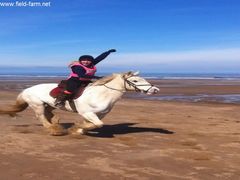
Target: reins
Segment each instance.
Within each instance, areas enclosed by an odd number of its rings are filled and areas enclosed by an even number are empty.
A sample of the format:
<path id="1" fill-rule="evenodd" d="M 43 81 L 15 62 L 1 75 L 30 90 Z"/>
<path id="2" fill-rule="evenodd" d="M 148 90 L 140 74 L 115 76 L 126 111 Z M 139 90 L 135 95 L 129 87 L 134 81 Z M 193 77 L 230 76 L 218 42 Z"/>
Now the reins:
<path id="1" fill-rule="evenodd" d="M 105 84 L 102 85 L 109 89 L 118 91 L 123 93 L 126 92 L 126 87 L 125 90 L 116 89 L 108 86 Z"/>

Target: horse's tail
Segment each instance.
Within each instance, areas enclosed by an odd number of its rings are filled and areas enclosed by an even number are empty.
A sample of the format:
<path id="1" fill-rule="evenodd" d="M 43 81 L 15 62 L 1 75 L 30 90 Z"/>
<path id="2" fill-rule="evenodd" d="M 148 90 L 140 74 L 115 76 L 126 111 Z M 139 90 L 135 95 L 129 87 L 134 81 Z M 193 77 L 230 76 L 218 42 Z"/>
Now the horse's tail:
<path id="1" fill-rule="evenodd" d="M 23 99 L 22 94 L 23 93 L 19 94 L 16 100 L 16 103 L 14 105 L 10 105 L 7 107 L 0 107 L 0 115 L 3 114 L 7 114 L 11 116 L 15 116 L 17 112 L 20 112 L 26 109 L 28 106 L 27 102 Z"/>

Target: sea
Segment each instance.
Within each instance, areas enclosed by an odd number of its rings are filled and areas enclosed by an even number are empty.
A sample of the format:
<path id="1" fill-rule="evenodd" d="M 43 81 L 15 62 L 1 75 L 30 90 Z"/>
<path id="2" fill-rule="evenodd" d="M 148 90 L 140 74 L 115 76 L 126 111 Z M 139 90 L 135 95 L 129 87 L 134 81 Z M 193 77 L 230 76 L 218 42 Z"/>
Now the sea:
<path id="1" fill-rule="evenodd" d="M 40 79 L 66 79 L 69 73 L 66 67 L 62 67 L 35 67 L 27 68 L 29 67 L 20 68 L 0 67 L 0 81 L 25 81 L 27 80 L 32 81 Z M 143 94 L 133 95 L 131 94 L 127 97 L 134 98 L 151 100 L 160 101 L 173 101 L 192 102 L 196 102 L 209 101 L 214 102 L 229 103 L 240 104 L 240 94 L 220 94 L 222 95 L 216 94 L 217 95 L 211 94 L 207 94 L 185 95 L 180 94 L 174 95 L 162 95 L 159 93 L 151 96 L 141 95 Z M 166 73 L 162 73 L 156 72 L 152 73 L 146 72 L 141 72 L 140 76 L 148 80 L 208 80 L 220 80 L 227 81 L 240 84 L 240 73 L 171 73 L 173 72 Z M 106 76 L 111 74 L 114 72 L 98 72 L 97 75 L 100 76 Z"/>
<path id="2" fill-rule="evenodd" d="M 65 67 L 37 67 L 39 66 L 33 67 L 1 67 L 0 65 L 0 78 L 6 77 L 7 78 L 18 78 L 27 77 L 31 78 L 46 77 L 46 78 L 53 77 L 64 77 L 68 76 L 69 72 L 69 69 Z M 183 73 L 167 72 L 150 72 L 152 73 L 146 72 L 140 72 L 141 76 L 147 79 L 225 79 L 232 80 L 236 79 L 240 79 L 240 73 L 191 73 L 187 73 L 181 72 Z M 109 74 L 116 73 L 122 73 L 120 72 L 112 72 L 110 71 L 106 72 L 102 71 L 98 71 L 96 75 L 102 76 L 111 75 Z"/>

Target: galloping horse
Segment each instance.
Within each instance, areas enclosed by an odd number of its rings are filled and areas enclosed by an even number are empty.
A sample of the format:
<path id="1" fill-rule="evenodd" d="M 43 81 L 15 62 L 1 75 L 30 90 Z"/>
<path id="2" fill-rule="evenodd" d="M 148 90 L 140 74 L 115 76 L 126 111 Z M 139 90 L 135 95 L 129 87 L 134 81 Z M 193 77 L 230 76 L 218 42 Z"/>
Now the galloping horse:
<path id="1" fill-rule="evenodd" d="M 112 108 L 114 105 L 122 96 L 126 91 L 130 91 L 143 92 L 147 94 L 153 94 L 158 92 L 160 90 L 158 88 L 152 85 L 144 79 L 138 76 L 138 72 L 135 73 L 131 72 L 126 73 L 118 74 L 114 74 L 110 76 L 105 77 L 95 82 L 87 87 L 79 98 L 73 100 L 75 107 L 74 109 L 68 100 L 65 104 L 65 107 L 61 109 L 68 111 L 75 112 L 79 114 L 84 118 L 84 122 L 81 125 L 77 123 L 68 131 L 68 133 L 77 134 L 83 134 L 90 130 L 104 126 L 101 120 Z M 67 132 L 62 130 L 58 132 L 53 130 L 55 126 L 59 124 L 59 118 L 51 112 L 56 108 L 54 104 L 55 99 L 49 95 L 50 91 L 56 87 L 57 87 L 57 83 L 51 83 L 47 84 L 41 84 L 33 86 L 22 91 L 18 96 L 14 105 L 8 107 L 0 108 L 0 114 L 8 114 L 14 116 L 18 112 L 25 110 L 29 105 L 33 110 L 37 118 L 42 122 L 43 126 L 50 130 L 52 135 L 61 135 Z"/>

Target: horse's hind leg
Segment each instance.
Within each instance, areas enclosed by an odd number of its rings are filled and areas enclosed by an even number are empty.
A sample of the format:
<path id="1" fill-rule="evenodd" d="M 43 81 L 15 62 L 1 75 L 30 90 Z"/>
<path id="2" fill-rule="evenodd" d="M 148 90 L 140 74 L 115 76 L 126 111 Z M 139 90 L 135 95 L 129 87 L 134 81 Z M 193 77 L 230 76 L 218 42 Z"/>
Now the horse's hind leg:
<path id="1" fill-rule="evenodd" d="M 48 105 L 46 105 L 44 110 L 44 114 L 46 118 L 50 123 L 55 124 L 59 124 L 59 117 L 56 115 L 52 113 L 54 112 L 52 112 L 55 108 L 52 107 Z"/>
<path id="2" fill-rule="evenodd" d="M 34 111 L 38 120 L 40 120 L 45 128 L 49 131 L 51 135 L 62 135 L 66 134 L 66 132 L 58 123 L 58 119 L 52 112 L 53 109 L 47 106 L 46 108 L 44 104 L 39 104 L 37 105 L 31 106 L 31 107 Z M 50 122 L 52 121 L 53 123 Z"/>
<path id="3" fill-rule="evenodd" d="M 34 111 L 37 118 L 43 125 L 45 128 L 50 128 L 52 125 L 48 120 L 45 115 L 45 108 L 43 104 L 37 104 L 39 105 L 34 104 L 36 105 L 30 105 L 30 106 Z"/>
<path id="4" fill-rule="evenodd" d="M 59 117 L 52 112 L 55 108 L 52 107 L 48 105 L 45 105 L 44 112 L 44 116 L 46 117 L 47 121 L 51 123 L 51 127 L 48 128 L 49 131 L 51 135 L 63 135 L 67 134 L 67 133 L 66 129 L 62 128 L 64 127 L 59 124 Z"/>

